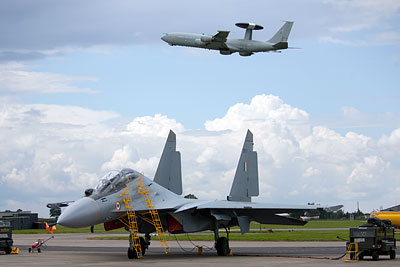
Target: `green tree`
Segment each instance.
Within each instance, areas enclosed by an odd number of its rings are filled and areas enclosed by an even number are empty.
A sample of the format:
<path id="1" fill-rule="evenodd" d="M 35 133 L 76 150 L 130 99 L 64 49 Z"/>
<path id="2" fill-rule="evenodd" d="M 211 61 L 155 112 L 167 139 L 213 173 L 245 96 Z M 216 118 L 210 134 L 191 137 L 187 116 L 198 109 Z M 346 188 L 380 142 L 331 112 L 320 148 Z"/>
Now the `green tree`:
<path id="1" fill-rule="evenodd" d="M 56 205 L 50 208 L 50 217 L 53 217 L 58 218 L 61 214 L 61 208 L 58 206 Z"/>

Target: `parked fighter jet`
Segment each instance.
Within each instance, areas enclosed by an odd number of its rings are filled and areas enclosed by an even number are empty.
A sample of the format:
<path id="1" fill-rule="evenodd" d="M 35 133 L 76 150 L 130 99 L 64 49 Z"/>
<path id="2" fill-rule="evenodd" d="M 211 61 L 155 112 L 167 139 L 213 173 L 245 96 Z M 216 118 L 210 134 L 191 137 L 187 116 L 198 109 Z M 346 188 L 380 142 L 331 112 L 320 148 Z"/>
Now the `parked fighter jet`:
<path id="1" fill-rule="evenodd" d="M 215 245 L 218 255 L 227 255 L 229 251 L 229 243 L 227 237 L 219 237 L 219 229 L 224 227 L 229 234 L 229 228 L 238 225 L 242 234 L 249 231 L 251 221 L 267 224 L 296 225 L 304 225 L 306 222 L 278 214 L 296 212 L 303 210 L 315 210 L 322 207 L 313 205 L 302 206 L 298 205 L 286 205 L 252 202 L 251 197 L 259 195 L 258 171 L 257 154 L 253 149 L 253 134 L 248 130 L 237 167 L 230 193 L 226 200 L 208 200 L 188 199 L 182 197 L 181 160 L 180 152 L 176 150 L 176 135 L 170 131 L 153 181 L 134 170 L 125 168 L 119 171 L 112 171 L 105 175 L 94 188 L 85 190 L 85 196 L 65 208 L 58 220 L 58 224 L 73 228 L 85 227 L 98 224 L 103 222 L 106 230 L 116 229 L 125 226 L 118 221 L 127 216 L 126 206 L 122 205 L 123 200 L 121 191 L 129 187 L 139 232 L 145 234 L 146 239 L 140 238 L 143 255 L 150 242 L 150 233 L 155 232 L 155 227 L 148 222 L 149 214 L 149 209 L 145 199 L 138 192 L 138 186 L 136 182 L 142 175 L 143 182 L 150 191 L 154 205 L 158 212 L 164 230 L 174 234 L 197 232 L 207 230 L 215 231 Z M 135 258 L 132 254 L 132 246 L 128 250 L 128 257 Z M 333 209 L 338 209 L 343 206 L 337 206 Z"/>
<path id="2" fill-rule="evenodd" d="M 281 52 L 280 50 L 288 48 L 288 42 L 287 42 L 293 23 L 288 21 L 284 24 L 274 36 L 266 42 L 260 41 L 252 40 L 252 30 L 259 30 L 263 29 L 263 26 L 250 23 L 236 23 L 235 25 L 246 30 L 244 37 L 244 39 L 227 39 L 230 32 L 228 31 L 219 31 L 214 36 L 202 34 L 184 33 L 166 33 L 161 39 L 172 46 L 178 45 L 179 46 L 184 46 L 202 48 L 213 50 L 219 50 L 221 55 L 229 55 L 238 51 L 241 56 L 250 56 L 257 52 Z"/>

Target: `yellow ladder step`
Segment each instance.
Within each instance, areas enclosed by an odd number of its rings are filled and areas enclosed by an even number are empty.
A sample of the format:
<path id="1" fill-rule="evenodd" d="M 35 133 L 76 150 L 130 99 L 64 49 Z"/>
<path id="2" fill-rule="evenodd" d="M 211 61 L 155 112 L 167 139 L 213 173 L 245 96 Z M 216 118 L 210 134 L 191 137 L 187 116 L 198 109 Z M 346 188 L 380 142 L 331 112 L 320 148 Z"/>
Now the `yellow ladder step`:
<path id="1" fill-rule="evenodd" d="M 143 177 L 143 173 L 141 176 L 140 174 L 140 179 L 136 182 L 138 189 L 138 193 L 143 195 L 145 199 L 147 205 L 152 219 L 152 222 L 154 226 L 157 233 L 157 236 L 160 242 L 163 247 L 166 254 L 169 252 L 169 248 L 162 225 L 158 212 L 153 203 L 153 201 L 151 197 L 150 191 L 144 184 Z"/>

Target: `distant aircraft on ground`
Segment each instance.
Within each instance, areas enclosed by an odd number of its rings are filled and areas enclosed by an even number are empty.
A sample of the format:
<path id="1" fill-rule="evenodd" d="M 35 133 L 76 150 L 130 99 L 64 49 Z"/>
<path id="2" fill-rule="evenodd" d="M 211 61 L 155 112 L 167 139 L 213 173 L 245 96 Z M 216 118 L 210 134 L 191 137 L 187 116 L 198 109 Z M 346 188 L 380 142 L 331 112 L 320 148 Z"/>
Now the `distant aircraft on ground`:
<path id="1" fill-rule="evenodd" d="M 187 199 L 182 196 L 181 159 L 180 152 L 176 150 L 176 136 L 174 132 L 170 131 L 153 180 L 134 170 L 125 168 L 119 171 L 112 171 L 105 175 L 94 188 L 85 190 L 85 196 L 66 207 L 58 219 L 58 224 L 73 228 L 86 227 L 104 222 L 105 230 L 110 230 L 123 227 L 130 231 L 130 244 L 128 251 L 128 258 L 139 258 L 144 254 L 150 243 L 150 233 L 158 232 L 157 225 L 153 223 L 155 210 L 159 214 L 160 228 L 173 234 L 190 233 L 208 230 L 214 231 L 215 247 L 219 256 L 229 255 L 229 228 L 238 225 L 242 234 L 248 233 L 250 226 L 250 222 L 254 221 L 265 224 L 294 225 L 304 225 L 306 222 L 278 214 L 321 209 L 332 211 L 342 208 L 338 206 L 328 208 L 318 207 L 314 205 L 289 205 L 252 202 L 251 197 L 259 195 L 257 152 L 253 151 L 253 134 L 248 130 L 237 167 L 230 193 L 226 200 L 209 200 Z M 137 233 L 127 226 L 126 221 L 136 220 Z M 219 228 L 225 228 L 228 237 L 220 237 Z M 139 240 L 140 254 L 136 248 L 136 243 L 132 240 Z M 144 190 L 148 190 L 149 194 L 146 199 L 143 195 Z M 131 197 L 130 201 L 126 199 L 127 189 Z M 139 232 L 145 234 L 145 238 L 137 236 Z M 52 207 L 58 203 L 47 204 Z M 149 202 L 154 206 L 151 210 Z"/>
<path id="2" fill-rule="evenodd" d="M 165 34 L 161 39 L 172 46 L 178 45 L 179 46 L 184 46 L 202 48 L 213 50 L 219 50 L 221 55 L 228 55 L 237 52 L 242 56 L 250 56 L 255 53 L 260 52 L 282 52 L 279 50 L 288 49 L 288 37 L 292 28 L 293 22 L 287 21 L 272 38 L 265 42 L 261 41 L 252 40 L 252 30 L 259 30 L 263 29 L 263 26 L 251 23 L 236 23 L 235 25 L 246 30 L 244 37 L 244 39 L 228 39 L 229 31 L 218 31 L 218 33 L 212 36 L 203 34 L 183 33 L 174 32 Z"/>

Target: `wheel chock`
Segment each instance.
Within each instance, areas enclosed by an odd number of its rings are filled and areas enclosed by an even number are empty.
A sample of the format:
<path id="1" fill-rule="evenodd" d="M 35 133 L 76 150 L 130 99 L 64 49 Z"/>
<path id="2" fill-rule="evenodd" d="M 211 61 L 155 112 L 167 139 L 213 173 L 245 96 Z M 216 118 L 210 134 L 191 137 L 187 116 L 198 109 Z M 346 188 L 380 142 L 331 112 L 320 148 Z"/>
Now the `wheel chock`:
<path id="1" fill-rule="evenodd" d="M 203 253 L 203 247 L 199 246 L 198 249 L 198 255 L 202 255 Z"/>
<path id="2" fill-rule="evenodd" d="M 228 256 L 233 256 L 233 253 L 231 249 L 229 249 L 229 251 L 227 255 Z"/>
<path id="3" fill-rule="evenodd" d="M 11 247 L 11 254 L 19 254 L 19 248 L 17 247 Z"/>

